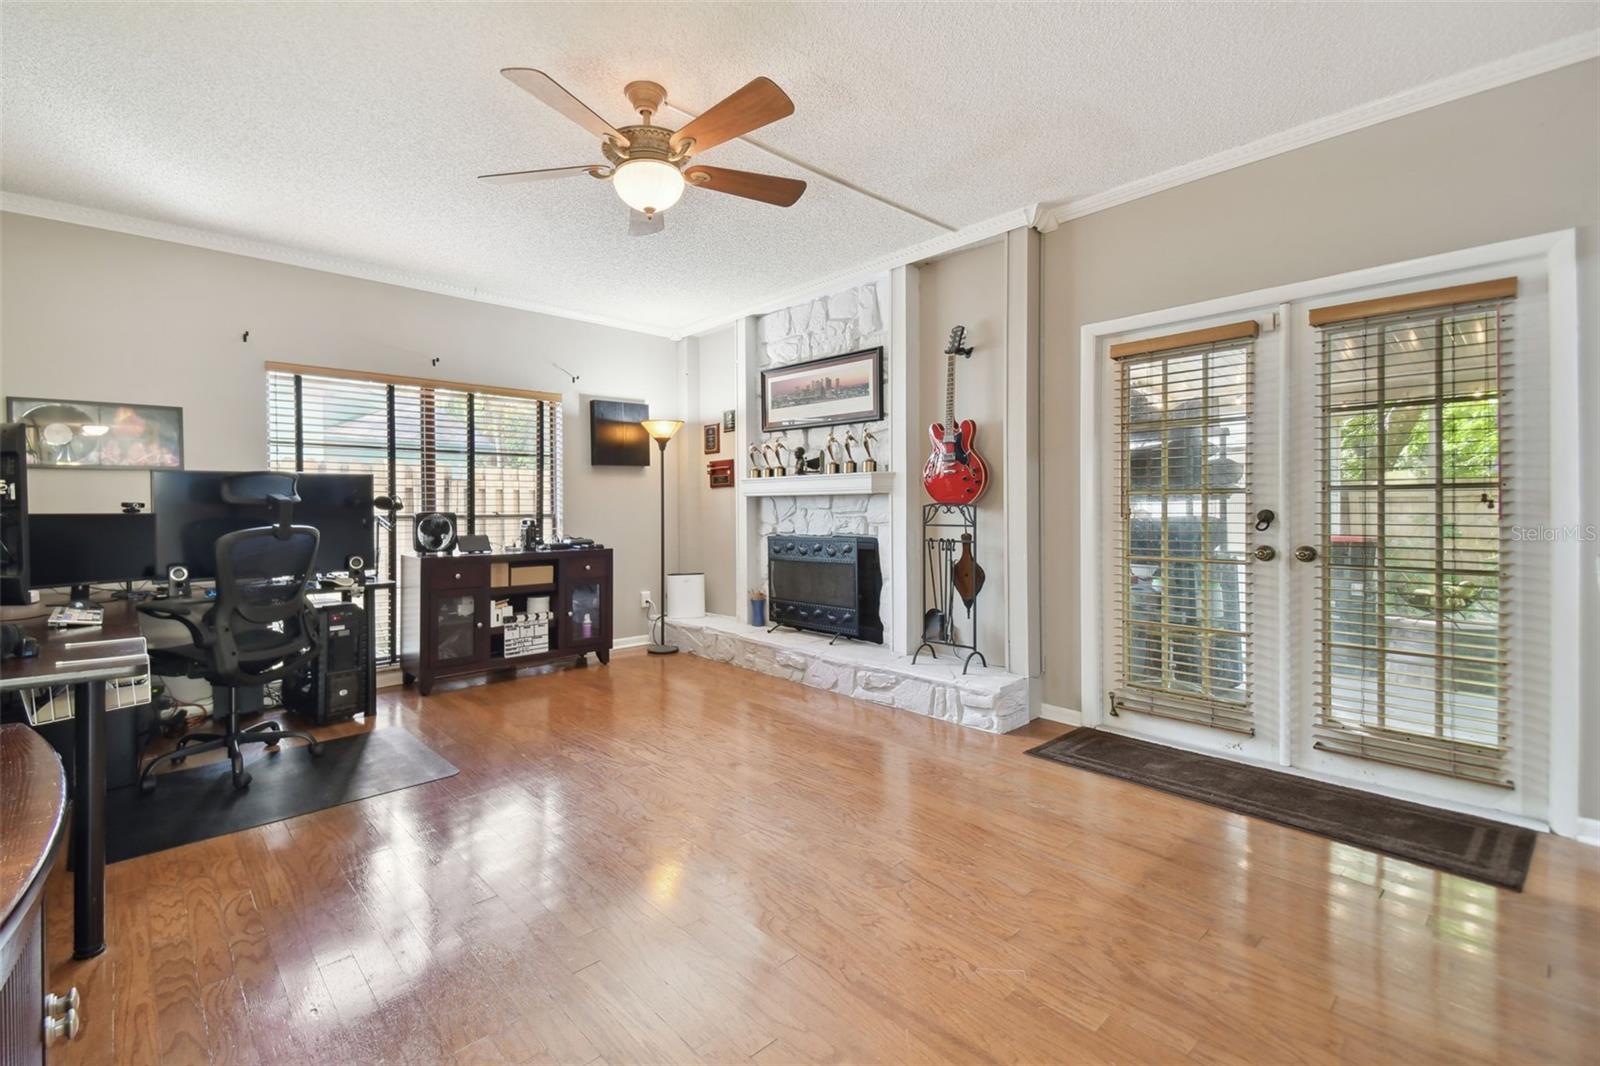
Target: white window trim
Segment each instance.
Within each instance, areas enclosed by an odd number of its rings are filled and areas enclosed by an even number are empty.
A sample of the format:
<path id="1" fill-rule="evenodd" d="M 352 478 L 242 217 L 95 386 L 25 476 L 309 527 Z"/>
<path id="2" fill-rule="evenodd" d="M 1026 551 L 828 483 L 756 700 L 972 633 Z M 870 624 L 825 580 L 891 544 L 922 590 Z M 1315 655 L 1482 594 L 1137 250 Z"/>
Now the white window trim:
<path id="1" fill-rule="evenodd" d="M 1103 344 L 1109 336 L 1144 330 L 1152 331 L 1206 318 L 1259 313 L 1261 308 L 1515 260 L 1544 259 L 1549 285 L 1548 316 L 1550 398 L 1548 439 L 1551 485 L 1563 487 L 1551 497 L 1551 522 L 1556 527 L 1578 528 L 1583 521 L 1583 467 L 1581 454 L 1577 273 L 1575 231 L 1569 229 L 1303 281 L 1152 312 L 1087 324 L 1081 328 L 1079 356 L 1080 456 L 1096 460 L 1080 463 L 1080 705 L 1085 726 L 1104 724 L 1105 685 L 1100 611 L 1104 596 L 1102 463 L 1098 462 L 1110 423 L 1103 402 L 1103 375 L 1109 372 Z M 1581 634 L 1571 619 L 1581 618 L 1581 581 L 1553 582 L 1550 605 L 1549 830 L 1564 836 L 1578 836 L 1581 705 Z M 1576 537 L 1552 543 L 1552 573 L 1582 574 L 1582 545 Z M 1480 812 L 1504 820 L 1520 820 L 1501 812 Z M 1433 805 L 1452 805 L 1433 797 Z"/>

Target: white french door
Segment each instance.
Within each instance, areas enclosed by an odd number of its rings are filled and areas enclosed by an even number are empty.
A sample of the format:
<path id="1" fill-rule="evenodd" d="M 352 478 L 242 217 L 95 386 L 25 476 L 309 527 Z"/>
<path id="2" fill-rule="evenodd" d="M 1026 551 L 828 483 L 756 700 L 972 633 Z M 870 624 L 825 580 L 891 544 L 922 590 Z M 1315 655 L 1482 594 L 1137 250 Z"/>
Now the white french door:
<path id="1" fill-rule="evenodd" d="M 1099 335 L 1085 383 L 1098 406 L 1094 508 L 1099 570 L 1087 584 L 1099 590 L 1097 653 L 1098 700 L 1086 700 L 1085 722 L 1146 738 L 1415 798 L 1543 822 L 1550 817 L 1554 691 L 1560 687 L 1548 609 L 1553 569 L 1549 547 L 1530 534 L 1552 519 L 1547 259 L 1526 256 L 1447 269 L 1394 269 L 1370 284 L 1303 285 L 1279 300 L 1161 321 Z"/>
<path id="2" fill-rule="evenodd" d="M 1107 522 L 1105 648 L 1110 685 L 1105 710 L 1113 722 L 1157 739 L 1180 742 L 1195 738 L 1254 759 L 1277 760 L 1280 639 L 1276 613 L 1283 594 L 1280 574 L 1257 559 L 1256 552 L 1277 534 L 1280 487 L 1278 413 L 1282 357 L 1282 333 L 1260 329 L 1271 311 L 1251 317 L 1183 322 L 1175 333 L 1115 340 L 1107 347 L 1107 404 L 1114 413 L 1103 476 Z"/>

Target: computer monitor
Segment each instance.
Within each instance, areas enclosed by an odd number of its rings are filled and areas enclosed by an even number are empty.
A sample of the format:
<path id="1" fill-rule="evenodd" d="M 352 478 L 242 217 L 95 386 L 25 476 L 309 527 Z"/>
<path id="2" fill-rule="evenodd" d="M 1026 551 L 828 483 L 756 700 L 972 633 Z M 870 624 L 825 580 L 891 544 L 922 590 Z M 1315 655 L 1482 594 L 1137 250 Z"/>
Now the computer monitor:
<path id="1" fill-rule="evenodd" d="M 30 585 L 35 588 L 71 586 L 74 603 L 87 603 L 89 585 L 102 582 L 122 582 L 152 579 L 156 576 L 156 518 L 148 514 L 32 514 L 28 526 L 29 541 Z"/>
<path id="2" fill-rule="evenodd" d="M 278 519 L 276 506 L 265 503 L 258 505 L 231 504 L 222 499 L 222 485 L 234 472 L 216 471 L 152 471 L 151 500 L 157 523 L 157 562 L 160 573 L 173 563 L 187 566 L 192 579 L 215 579 L 215 543 L 222 535 L 236 530 L 274 525 Z M 301 502 L 293 506 L 292 522 L 315 527 L 321 532 L 316 569 L 325 573 L 345 570 L 347 557 L 357 554 L 370 561 L 373 557 L 375 524 L 372 475 L 342 474 L 300 474 L 297 489 Z"/>

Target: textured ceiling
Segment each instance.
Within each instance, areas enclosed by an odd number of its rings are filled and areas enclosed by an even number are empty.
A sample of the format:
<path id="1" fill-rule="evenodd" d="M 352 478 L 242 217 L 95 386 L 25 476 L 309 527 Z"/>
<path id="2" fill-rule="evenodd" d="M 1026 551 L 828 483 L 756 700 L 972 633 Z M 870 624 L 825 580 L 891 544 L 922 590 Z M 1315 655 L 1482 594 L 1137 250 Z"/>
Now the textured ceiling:
<path id="1" fill-rule="evenodd" d="M 753 135 L 774 149 L 957 228 L 1027 205 L 1085 197 L 1597 26 L 1600 5 L 1590 3 L 1352 4 L 618 4 L 0 4 L 1 189 L 292 248 L 518 300 L 671 332 L 939 235 L 941 229 L 737 141 L 706 152 L 704 162 L 807 178 L 810 190 L 788 211 L 693 189 L 668 214 L 665 234 L 628 237 L 626 212 L 609 187 L 588 178 L 509 187 L 477 183 L 477 173 L 598 161 L 594 140 L 497 75 L 503 65 L 541 67 L 615 124 L 630 119 L 620 86 L 638 77 L 661 81 L 681 106 L 699 112 L 758 73 L 771 77 L 795 99 L 797 114 Z"/>

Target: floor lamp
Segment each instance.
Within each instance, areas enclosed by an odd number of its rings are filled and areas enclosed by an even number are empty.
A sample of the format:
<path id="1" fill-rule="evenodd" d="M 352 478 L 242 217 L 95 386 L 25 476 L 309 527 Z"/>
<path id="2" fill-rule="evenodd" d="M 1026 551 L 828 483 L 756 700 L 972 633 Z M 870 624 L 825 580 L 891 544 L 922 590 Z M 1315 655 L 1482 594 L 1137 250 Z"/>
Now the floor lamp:
<path id="1" fill-rule="evenodd" d="M 658 445 L 660 453 L 661 514 L 660 523 L 660 598 L 660 604 L 656 621 L 659 631 L 648 648 L 649 654 L 664 655 L 678 652 L 678 647 L 665 642 L 665 622 L 667 610 L 665 576 L 666 549 L 665 534 L 666 504 L 665 491 L 665 454 L 668 443 L 684 424 L 681 420 L 661 419 L 644 419 L 641 424 Z"/>

